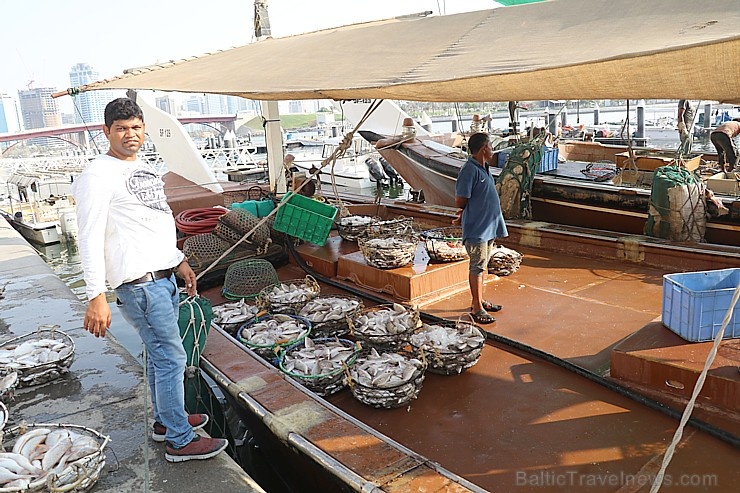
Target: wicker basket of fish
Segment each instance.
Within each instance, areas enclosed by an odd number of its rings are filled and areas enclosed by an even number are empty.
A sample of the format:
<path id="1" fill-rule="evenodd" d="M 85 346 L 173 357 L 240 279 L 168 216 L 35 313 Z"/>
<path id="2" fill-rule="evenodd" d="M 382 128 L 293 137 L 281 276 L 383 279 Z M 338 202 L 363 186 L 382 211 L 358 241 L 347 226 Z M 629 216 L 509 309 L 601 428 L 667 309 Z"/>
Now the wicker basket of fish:
<path id="1" fill-rule="evenodd" d="M 7 423 L 9 416 L 8 410 L 4 403 L 0 400 L 0 431 L 1 433 Z"/>
<path id="2" fill-rule="evenodd" d="M 348 241 L 356 241 L 361 237 L 367 234 L 367 229 L 370 224 L 380 221 L 378 219 L 370 216 L 356 215 L 352 215 L 348 216 L 342 217 L 336 221 L 337 225 L 337 230 L 342 239 Z"/>
<path id="3" fill-rule="evenodd" d="M 369 237 L 378 238 L 386 238 L 394 236 L 408 235 L 412 235 L 415 233 L 413 227 L 413 218 L 400 217 L 395 219 L 378 221 L 368 224 L 366 228 L 366 233 Z"/>
<path id="4" fill-rule="evenodd" d="M 69 492 L 78 493 L 90 490 L 96 483 L 105 464 L 104 449 L 109 441 L 109 437 L 87 427 L 69 424 L 21 424 L 3 432 L 3 450 L 13 450 L 2 454 L 2 465 L 4 472 L 0 481 L 0 492 L 6 493 L 25 492 Z"/>
<path id="5" fill-rule="evenodd" d="M 404 406 L 417 397 L 421 389 L 426 367 L 426 363 L 409 352 L 384 352 L 378 353 L 374 347 L 367 351 L 363 351 L 357 359 L 356 363 L 348 369 L 349 377 L 348 385 L 353 395 L 362 403 L 379 408 L 395 408 Z"/>
<path id="6" fill-rule="evenodd" d="M 327 337 L 342 336 L 348 333 L 350 321 L 356 317 L 364 307 L 364 305 L 361 300 L 353 296 L 337 295 L 329 295 L 325 296 L 320 296 L 310 301 L 299 311 L 298 315 L 308 319 L 312 325 L 312 337 Z"/>
<path id="7" fill-rule="evenodd" d="M 305 304 L 319 295 L 320 291 L 320 287 L 315 279 L 310 275 L 302 279 L 284 281 L 274 286 L 265 288 L 260 292 L 257 298 L 257 303 L 259 307 L 272 313 L 278 313 L 297 314 Z"/>
<path id="8" fill-rule="evenodd" d="M 258 316 L 238 329 L 236 338 L 243 344 L 264 358 L 270 360 L 274 359 L 280 348 L 287 347 L 303 341 L 311 331 L 311 323 L 304 318 L 287 314 L 268 314 L 263 316 Z"/>
<path id="9" fill-rule="evenodd" d="M 320 338 L 314 340 L 306 337 L 302 343 L 289 348 L 280 355 L 279 368 L 285 373 L 308 389 L 320 396 L 328 396 L 340 390 L 347 385 L 345 369 L 354 364 L 360 349 L 354 342 L 345 339 L 335 338 Z"/>
<path id="10" fill-rule="evenodd" d="M 413 261 L 418 243 L 418 237 L 415 235 L 404 235 L 406 236 L 382 237 L 375 237 L 359 238 L 358 244 L 367 263 L 372 266 L 381 269 L 391 269 L 400 267 L 408 264 Z"/>
<path id="11" fill-rule="evenodd" d="M 411 336 L 410 342 L 415 351 L 422 351 L 428 363 L 428 371 L 439 374 L 446 375 L 458 374 L 477 363 L 480 357 L 485 341 L 485 337 L 478 327 L 471 323 L 460 321 L 444 321 L 433 324 L 422 324 L 421 328 Z"/>
<path id="12" fill-rule="evenodd" d="M 68 371 L 74 359 L 75 345 L 71 337 L 55 328 L 47 329 L 41 328 L 35 331 L 15 338 L 0 344 L 0 370 L 13 371 L 18 373 L 18 388 L 45 383 L 55 379 Z"/>
<path id="13" fill-rule="evenodd" d="M 232 336 L 235 336 L 238 329 L 247 322 L 253 319 L 259 311 L 258 307 L 245 302 L 243 298 L 238 301 L 212 306 L 213 314 L 212 322 L 216 324 Z"/>
<path id="14" fill-rule="evenodd" d="M 350 328 L 350 333 L 365 346 L 371 346 L 382 350 L 393 351 L 399 350 L 407 345 L 413 332 L 417 329 L 420 323 L 419 313 L 416 308 L 403 306 L 397 303 L 390 305 L 379 305 L 362 310 L 359 316 L 351 321 Z"/>
<path id="15" fill-rule="evenodd" d="M 444 227 L 430 230 L 421 233 L 421 237 L 428 253 L 431 259 L 440 262 L 449 262 L 463 260 L 468 258 L 468 254 L 462 240 L 462 229 L 459 227 Z"/>

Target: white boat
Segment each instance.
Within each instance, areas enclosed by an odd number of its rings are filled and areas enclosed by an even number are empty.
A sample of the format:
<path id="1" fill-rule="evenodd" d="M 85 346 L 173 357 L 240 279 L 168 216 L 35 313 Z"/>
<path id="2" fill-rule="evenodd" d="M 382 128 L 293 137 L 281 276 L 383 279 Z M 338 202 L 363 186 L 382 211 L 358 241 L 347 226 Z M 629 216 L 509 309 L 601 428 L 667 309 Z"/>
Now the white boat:
<path id="1" fill-rule="evenodd" d="M 365 162 L 370 157 L 378 159 L 379 155 L 368 142 L 360 138 L 355 139 L 352 145 L 342 157 L 338 157 L 334 165 L 330 163 L 322 168 L 323 161 L 331 156 L 339 145 L 340 141 L 335 138 L 325 142 L 321 149 L 321 154 L 311 151 L 293 152 L 295 159 L 293 163 L 300 171 L 310 174 L 312 169 L 321 168 L 319 179 L 322 184 L 332 185 L 333 182 L 338 186 L 361 189 L 377 187 L 378 179 L 385 180 L 385 175 L 373 175 Z"/>

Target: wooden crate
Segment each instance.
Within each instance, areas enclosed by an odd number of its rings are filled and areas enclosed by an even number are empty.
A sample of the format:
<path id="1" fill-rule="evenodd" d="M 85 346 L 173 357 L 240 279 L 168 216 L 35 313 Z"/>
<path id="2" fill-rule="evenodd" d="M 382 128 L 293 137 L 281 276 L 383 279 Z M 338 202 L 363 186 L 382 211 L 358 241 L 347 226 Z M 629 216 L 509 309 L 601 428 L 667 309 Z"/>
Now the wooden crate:
<path id="1" fill-rule="evenodd" d="M 672 153 L 664 153 L 653 151 L 643 151 L 637 150 L 635 153 L 636 165 L 639 170 L 648 171 L 653 171 L 659 167 L 670 165 L 674 160 L 676 156 Z M 686 160 L 685 163 L 686 168 L 691 171 L 695 170 L 699 167 L 702 155 L 698 154 Z M 615 154 L 617 167 L 624 167 L 629 157 L 628 151 Z"/>

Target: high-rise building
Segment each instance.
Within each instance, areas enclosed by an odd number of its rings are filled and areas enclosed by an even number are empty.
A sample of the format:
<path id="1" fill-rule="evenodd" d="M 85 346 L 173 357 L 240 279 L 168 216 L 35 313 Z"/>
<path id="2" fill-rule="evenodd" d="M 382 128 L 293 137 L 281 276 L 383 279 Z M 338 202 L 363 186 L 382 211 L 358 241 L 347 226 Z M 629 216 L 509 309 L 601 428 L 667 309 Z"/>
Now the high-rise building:
<path id="1" fill-rule="evenodd" d="M 170 96 L 164 96 L 155 98 L 155 106 L 161 110 L 167 113 L 177 117 L 179 114 L 177 104 L 174 98 Z"/>
<path id="2" fill-rule="evenodd" d="M 23 125 L 25 130 L 48 127 L 55 127 L 61 125 L 61 115 L 55 100 L 50 96 L 57 90 L 54 88 L 33 88 L 35 89 L 22 90 L 18 91 Z"/>
<path id="3" fill-rule="evenodd" d="M 15 100 L 9 95 L 0 93 L 0 133 L 16 132 L 21 129 L 17 104 Z"/>
<path id="4" fill-rule="evenodd" d="M 205 106 L 203 109 L 203 114 L 208 115 L 223 115 L 228 114 L 226 100 L 226 96 L 219 94 L 205 94 Z"/>
<path id="5" fill-rule="evenodd" d="M 109 102 L 117 97 L 114 91 L 106 90 L 99 90 L 97 91 L 89 91 L 73 96 L 73 100 L 75 107 L 75 123 L 80 124 L 102 122 L 105 106 Z M 69 75 L 71 87 L 79 87 L 100 80 L 99 73 L 86 63 L 78 63 L 71 68 Z"/>

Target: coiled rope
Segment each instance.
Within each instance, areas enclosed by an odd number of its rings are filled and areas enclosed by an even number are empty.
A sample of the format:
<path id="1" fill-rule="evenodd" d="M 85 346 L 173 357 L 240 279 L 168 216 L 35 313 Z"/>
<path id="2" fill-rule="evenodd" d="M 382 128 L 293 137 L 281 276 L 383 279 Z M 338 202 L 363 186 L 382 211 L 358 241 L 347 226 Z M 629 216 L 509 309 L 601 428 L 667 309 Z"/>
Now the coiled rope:
<path id="1" fill-rule="evenodd" d="M 176 215 L 175 222 L 178 230 L 187 235 L 194 235 L 212 232 L 218 223 L 219 218 L 228 212 L 227 208 L 217 206 L 216 207 L 187 209 Z"/>

